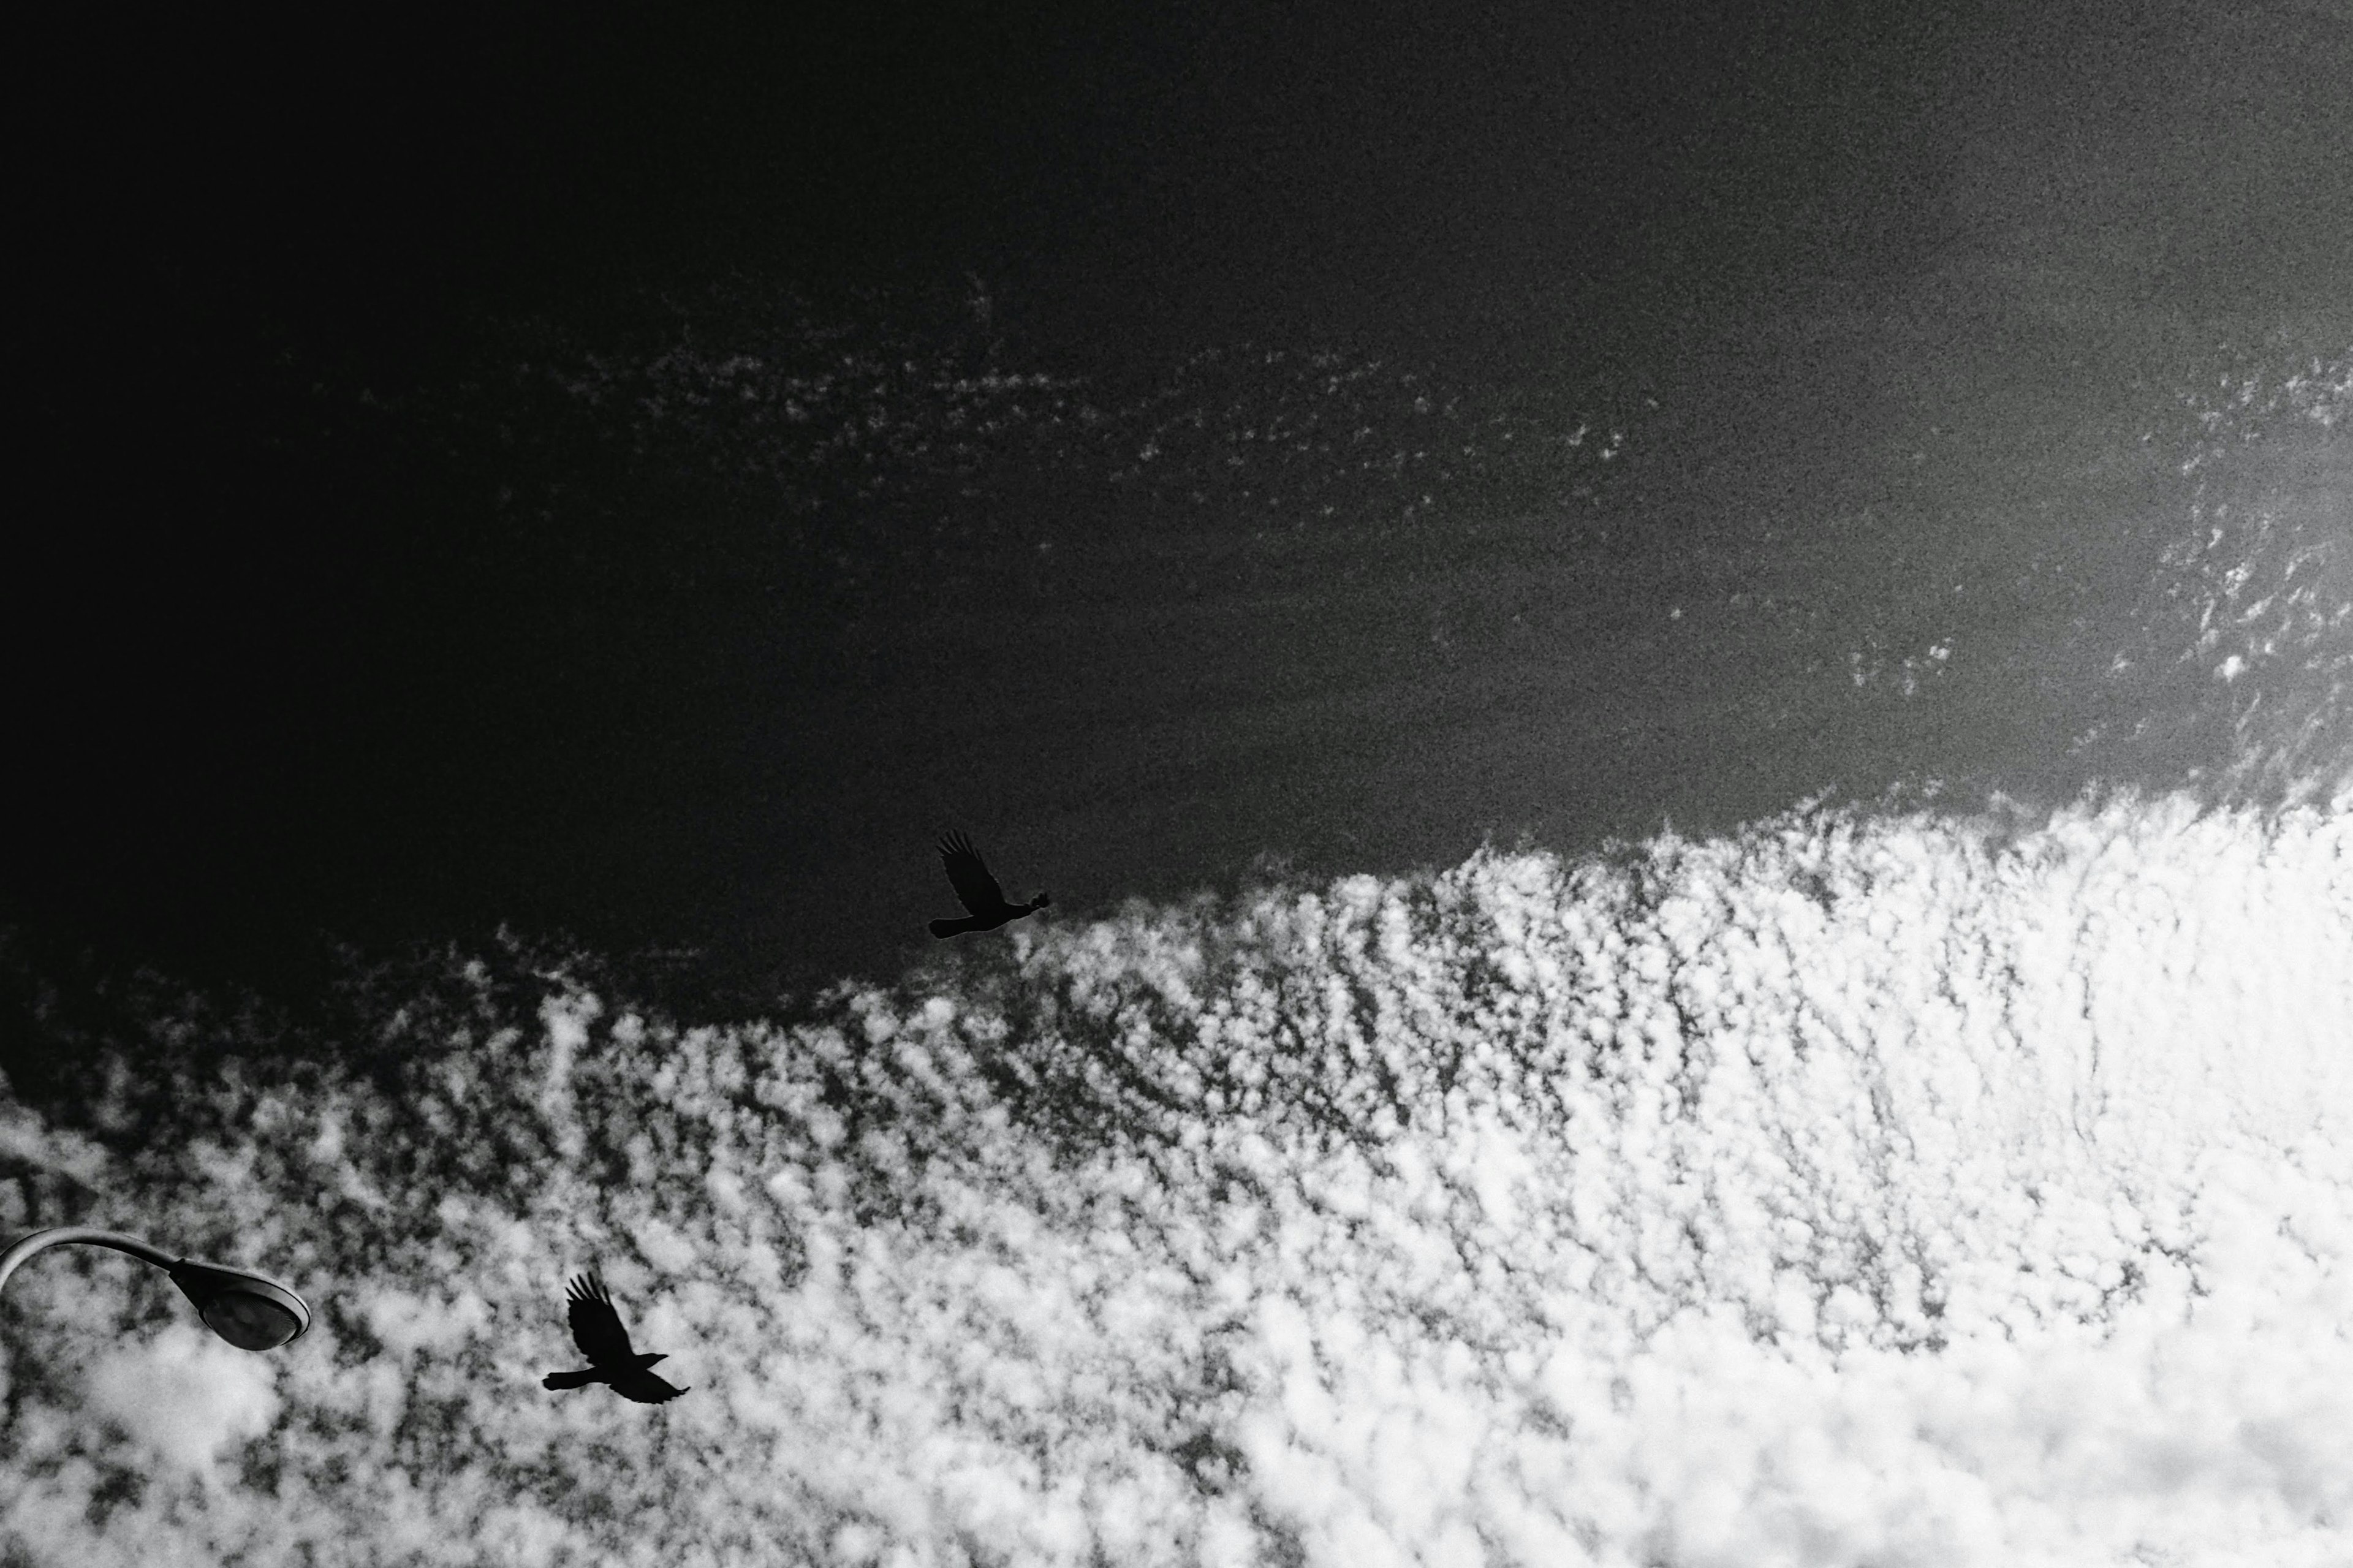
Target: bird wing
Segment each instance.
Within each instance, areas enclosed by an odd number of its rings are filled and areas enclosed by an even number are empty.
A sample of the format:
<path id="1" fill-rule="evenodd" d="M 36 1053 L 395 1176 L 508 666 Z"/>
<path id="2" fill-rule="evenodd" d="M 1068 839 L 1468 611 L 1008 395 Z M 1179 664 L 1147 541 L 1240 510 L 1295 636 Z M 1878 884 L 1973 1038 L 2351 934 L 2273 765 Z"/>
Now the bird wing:
<path id="1" fill-rule="evenodd" d="M 663 1403 L 675 1398 L 688 1391 L 672 1385 L 650 1371 L 640 1370 L 616 1377 L 610 1384 L 616 1393 L 634 1402 L 651 1405 Z"/>
<path id="2" fill-rule="evenodd" d="M 1005 905 L 1003 891 L 965 835 L 954 832 L 940 839 L 939 849 L 947 876 L 961 903 L 974 915 L 991 914 Z"/>
<path id="3" fill-rule="evenodd" d="M 628 1360 L 633 1353 L 629 1337 L 601 1283 L 593 1276 L 575 1277 L 567 1290 L 567 1314 L 575 1344 L 595 1366 L 603 1366 Z"/>

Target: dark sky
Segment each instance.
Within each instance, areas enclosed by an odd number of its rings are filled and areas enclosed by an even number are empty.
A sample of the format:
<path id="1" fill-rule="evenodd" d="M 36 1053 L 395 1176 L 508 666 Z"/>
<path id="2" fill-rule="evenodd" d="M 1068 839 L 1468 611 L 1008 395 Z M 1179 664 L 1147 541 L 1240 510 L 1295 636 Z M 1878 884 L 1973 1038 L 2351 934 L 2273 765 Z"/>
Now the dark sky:
<path id="1" fill-rule="evenodd" d="M 243 10 L 126 20 L 75 11 L 41 21 L 21 51 L 42 247 L 77 283 L 259 293 L 311 330 L 404 338 L 441 325 L 454 300 L 529 300 L 620 276 L 670 278 L 737 267 L 851 277 L 977 269 L 1036 316 L 1117 336 L 1166 322 L 1418 327 L 1440 337 L 1510 342 L 1591 320 L 1704 316 L 1874 281 L 1927 264 L 1957 245 L 2066 254 L 2067 266 L 2206 297 L 2310 275 L 2347 237 L 2347 21 L 2324 5 L 1339 5 L 695 6 L 372 13 L 359 19 Z"/>
<path id="2" fill-rule="evenodd" d="M 743 266 L 848 274 L 970 266 L 1033 285 L 1040 298 L 1156 319 L 1165 311 L 1364 320 L 1441 306 L 1476 317 L 1556 302 L 1666 258 L 1711 275 L 1882 266 L 1934 239 L 1944 154 L 1933 133 L 1961 41 L 1948 23 L 1877 21 L 1878 6 L 1812 7 L 1796 21 L 1742 6 L 649 6 L 609 12 L 300 21 L 252 12 L 142 22 L 59 18 L 31 58 L 53 231 L 78 262 L 248 286 L 346 331 L 412 321 L 474 290 L 521 296 L 636 269 L 659 274 Z"/>
<path id="3" fill-rule="evenodd" d="M 187 854 L 193 879 L 215 887 L 298 801 L 253 787 L 321 712 L 357 728 L 399 672 L 341 666 L 380 545 L 353 540 L 373 478 L 269 437 L 287 363 L 392 384 L 470 352 L 484 321 L 544 310 L 593 320 L 600 301 L 725 277 L 937 289 L 978 275 L 1030 348 L 1092 363 L 1234 338 L 1396 345 L 1472 374 L 1591 360 L 1704 383 L 1729 343 L 1789 318 L 1983 312 L 2054 363 L 2096 351 L 2127 364 L 2147 345 L 2341 307 L 2353 225 L 2353 30 L 2332 5 L 1344 5 L 672 6 L 373 11 L 52 8 L 24 27 L 16 55 L 26 384 L 35 390 L 5 647 L 43 803 L 11 846 L 16 906 L 139 904 L 142 856 Z M 311 882 L 334 880 L 332 843 L 302 848 Z"/>

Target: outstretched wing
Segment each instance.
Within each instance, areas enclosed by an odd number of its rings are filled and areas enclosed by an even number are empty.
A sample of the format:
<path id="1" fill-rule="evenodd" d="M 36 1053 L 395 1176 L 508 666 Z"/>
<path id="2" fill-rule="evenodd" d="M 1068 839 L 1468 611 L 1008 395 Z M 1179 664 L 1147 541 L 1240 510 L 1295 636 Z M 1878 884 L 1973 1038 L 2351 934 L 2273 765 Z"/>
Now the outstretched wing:
<path id="1" fill-rule="evenodd" d="M 629 1337 L 600 1281 L 593 1276 L 580 1276 L 570 1281 L 567 1292 L 568 1319 L 575 1343 L 594 1366 L 602 1366 L 627 1362 L 633 1354 Z"/>
<path id="2" fill-rule="evenodd" d="M 611 1385 L 615 1392 L 634 1402 L 651 1405 L 664 1403 L 688 1391 L 672 1385 L 652 1372 L 641 1370 L 618 1376 L 612 1380 Z"/>
<path id="3" fill-rule="evenodd" d="M 1003 891 L 965 835 L 955 831 L 940 839 L 939 849 L 947 876 L 961 903 L 974 915 L 993 914 L 1005 904 Z"/>

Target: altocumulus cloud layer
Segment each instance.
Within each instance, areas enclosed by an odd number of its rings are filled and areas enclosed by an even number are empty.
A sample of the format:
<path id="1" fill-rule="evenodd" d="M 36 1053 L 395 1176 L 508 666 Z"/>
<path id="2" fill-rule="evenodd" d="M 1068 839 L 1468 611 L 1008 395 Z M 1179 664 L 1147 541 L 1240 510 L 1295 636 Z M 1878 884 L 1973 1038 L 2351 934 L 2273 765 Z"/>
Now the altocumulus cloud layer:
<path id="1" fill-rule="evenodd" d="M 1435 879 L 1297 888 L 1021 934 L 896 988 L 838 992 L 799 1022 L 682 1030 L 549 967 L 460 961 L 377 996 L 347 1068 L 218 1058 L 164 1043 L 125 1068 L 88 1126 L 54 1125 L 12 1101 L 0 1131 L 0 1221 L 116 1220 L 296 1280 L 321 1310 L 311 1336 L 267 1360 L 213 1348 L 158 1277 L 108 1254 L 49 1253 L 9 1289 L 2 1531 L 15 1563 L 2343 1563 L 2353 1532 L 2353 816 L 2306 806 L 2264 816 L 2119 797 L 2029 824 L 1819 811 L 1707 843 L 1664 839 L 1590 861 L 1489 853 Z M 655 1411 L 536 1386 L 564 1364 L 561 1279 L 593 1265 L 688 1397 Z"/>

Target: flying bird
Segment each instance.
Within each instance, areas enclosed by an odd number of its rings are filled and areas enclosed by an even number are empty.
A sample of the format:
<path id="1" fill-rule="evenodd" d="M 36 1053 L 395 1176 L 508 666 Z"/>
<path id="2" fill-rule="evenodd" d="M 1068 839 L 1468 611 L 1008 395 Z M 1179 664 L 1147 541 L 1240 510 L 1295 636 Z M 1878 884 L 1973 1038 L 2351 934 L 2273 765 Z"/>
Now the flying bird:
<path id="1" fill-rule="evenodd" d="M 958 898 L 969 913 L 967 918 L 933 920 L 928 926 L 933 935 L 943 939 L 965 932 L 994 929 L 1049 906 L 1050 895 L 1042 890 L 1029 904 L 1008 904 L 1000 887 L 965 836 L 959 832 L 944 836 L 938 847 L 947 876 Z"/>
<path id="2" fill-rule="evenodd" d="M 626 1399 L 643 1404 L 660 1404 L 685 1393 L 647 1369 L 667 1358 L 663 1353 L 636 1353 L 628 1333 L 602 1284 L 593 1275 L 575 1277 L 567 1285 L 567 1313 L 575 1342 L 592 1364 L 584 1370 L 546 1373 L 542 1384 L 549 1390 L 567 1390 L 598 1383 L 607 1384 Z"/>

